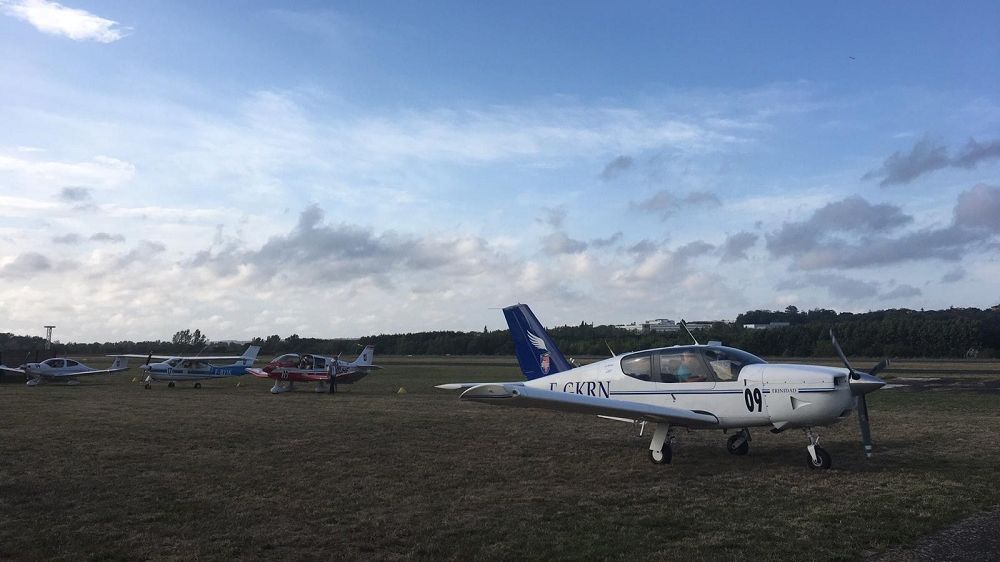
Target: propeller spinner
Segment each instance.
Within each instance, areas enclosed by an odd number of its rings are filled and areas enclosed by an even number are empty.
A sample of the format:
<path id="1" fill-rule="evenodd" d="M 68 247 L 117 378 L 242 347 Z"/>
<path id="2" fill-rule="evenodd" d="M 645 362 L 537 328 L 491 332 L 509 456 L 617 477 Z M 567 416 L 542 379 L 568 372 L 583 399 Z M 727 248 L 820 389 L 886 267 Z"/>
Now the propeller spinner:
<path id="1" fill-rule="evenodd" d="M 852 393 L 857 397 L 857 409 L 860 428 L 865 454 L 868 459 L 872 456 L 872 443 L 867 405 L 865 395 L 879 389 L 887 383 L 875 375 L 889 365 L 888 359 L 883 359 L 867 373 L 855 370 L 847 359 L 835 337 L 833 330 L 831 328 L 830 333 L 832 343 L 838 355 L 851 374 L 849 382 Z"/>

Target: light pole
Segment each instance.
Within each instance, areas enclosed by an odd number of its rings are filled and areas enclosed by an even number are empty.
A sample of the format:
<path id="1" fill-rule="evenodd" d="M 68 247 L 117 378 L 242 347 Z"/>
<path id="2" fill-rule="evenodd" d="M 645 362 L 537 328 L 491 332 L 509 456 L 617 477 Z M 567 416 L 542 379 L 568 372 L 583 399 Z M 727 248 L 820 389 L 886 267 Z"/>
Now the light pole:
<path id="1" fill-rule="evenodd" d="M 51 351 L 52 335 L 52 330 L 56 327 L 53 325 L 48 325 L 43 327 L 46 329 L 46 334 L 47 342 L 46 349 Z"/>

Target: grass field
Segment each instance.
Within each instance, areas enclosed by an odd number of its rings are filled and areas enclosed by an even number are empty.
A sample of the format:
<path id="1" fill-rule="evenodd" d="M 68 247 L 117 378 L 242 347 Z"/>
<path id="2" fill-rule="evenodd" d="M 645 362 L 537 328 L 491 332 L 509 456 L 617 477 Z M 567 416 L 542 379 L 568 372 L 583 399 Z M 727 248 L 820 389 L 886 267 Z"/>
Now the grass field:
<path id="1" fill-rule="evenodd" d="M 994 440 L 1000 429 L 1000 394 L 993 392 L 883 390 L 869 397 L 877 457 L 864 461 L 855 420 L 821 431 L 824 446 L 834 456 L 834 469 L 817 473 L 805 467 L 805 439 L 798 431 L 777 435 L 755 431 L 750 456 L 727 455 L 722 432 L 684 432 L 670 466 L 655 466 L 647 460 L 648 437 L 638 438 L 633 426 L 589 417 L 459 402 L 455 394 L 434 389 L 436 383 L 473 380 L 520 380 L 520 373 L 509 358 L 388 358 L 378 361 L 387 368 L 334 397 L 304 391 L 276 396 L 268 394 L 269 382 L 248 377 L 169 389 L 161 382 L 148 391 L 131 381 L 135 374 L 92 377 L 76 387 L 0 384 L 0 559 L 218 559 L 241 558 L 322 559 L 612 558 L 617 559 L 854 559 L 873 556 L 1000 503 L 1000 450 Z"/>

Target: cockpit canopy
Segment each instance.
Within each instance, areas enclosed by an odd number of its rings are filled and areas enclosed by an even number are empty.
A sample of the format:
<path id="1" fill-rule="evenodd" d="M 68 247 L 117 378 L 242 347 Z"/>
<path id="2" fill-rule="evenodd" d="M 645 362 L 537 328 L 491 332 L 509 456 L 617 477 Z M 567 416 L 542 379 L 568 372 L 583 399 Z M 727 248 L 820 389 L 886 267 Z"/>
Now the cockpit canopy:
<path id="1" fill-rule="evenodd" d="M 51 358 L 40 363 L 50 368 L 56 368 L 73 367 L 79 365 L 79 363 L 75 361 L 70 359 L 56 358 Z"/>
<path id="2" fill-rule="evenodd" d="M 644 381 L 669 383 L 690 382 L 736 381 L 740 371 L 745 365 L 765 363 L 762 359 L 742 350 L 721 346 L 678 346 L 645 351 L 626 355 L 621 358 L 621 366 L 624 373 L 629 376 Z"/>
<path id="3" fill-rule="evenodd" d="M 289 354 L 284 354 L 273 359 L 270 363 L 283 367 L 293 367 L 298 365 L 300 358 L 299 354 L 291 353 L 287 353 Z"/>

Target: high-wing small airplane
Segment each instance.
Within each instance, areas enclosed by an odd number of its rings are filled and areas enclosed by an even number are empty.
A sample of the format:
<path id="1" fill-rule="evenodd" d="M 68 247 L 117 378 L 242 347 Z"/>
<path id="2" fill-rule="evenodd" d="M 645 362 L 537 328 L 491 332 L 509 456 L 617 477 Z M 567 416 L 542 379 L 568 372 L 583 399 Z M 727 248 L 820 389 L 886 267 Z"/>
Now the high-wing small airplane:
<path id="1" fill-rule="evenodd" d="M 179 356 L 137 355 L 126 355 L 126 357 L 146 358 L 146 363 L 139 368 L 146 374 L 145 383 L 145 388 L 150 390 L 152 381 L 168 381 L 168 387 L 173 388 L 176 382 L 195 382 L 194 388 L 201 388 L 201 381 L 240 376 L 244 375 L 255 360 L 260 348 L 259 346 L 249 346 L 242 356 L 193 356 L 189 357 Z M 211 361 L 236 360 L 232 363 L 227 365 L 213 365 Z M 163 360 L 156 363 L 149 363 L 153 359 Z"/>
<path id="2" fill-rule="evenodd" d="M 367 345 L 355 360 L 350 362 L 331 357 L 313 354 L 285 354 L 276 358 L 261 369 L 248 369 L 249 373 L 260 378 L 270 378 L 276 380 L 270 391 L 273 395 L 294 390 L 294 382 L 317 382 L 315 390 L 318 393 L 335 392 L 336 384 L 352 384 L 368 375 L 371 371 L 382 367 L 373 364 L 374 345 Z"/>
<path id="3" fill-rule="evenodd" d="M 72 385 L 80 384 L 76 377 L 82 376 L 122 372 L 128 370 L 128 359 L 124 356 L 114 356 L 115 360 L 109 369 L 93 369 L 78 361 L 67 358 L 52 358 L 36 363 L 28 363 L 16 368 L 0 365 L 0 369 L 6 372 L 24 374 L 27 379 L 27 386 L 34 386 L 44 383 L 61 383 Z"/>
<path id="4" fill-rule="evenodd" d="M 820 446 L 814 428 L 836 423 L 857 410 L 866 457 L 871 457 L 872 445 L 865 395 L 878 389 L 886 383 L 874 375 L 889 364 L 885 359 L 867 373 L 853 369 L 831 333 L 833 344 L 846 368 L 793 364 L 772 364 L 744 351 L 712 342 L 702 345 L 674 346 L 619 355 L 578 368 L 569 363 L 526 304 L 518 304 L 503 309 L 515 346 L 516 357 L 527 380 L 522 382 L 441 384 L 438 388 L 463 391 L 461 399 L 506 406 L 529 407 L 593 414 L 620 421 L 656 424 L 648 450 L 651 461 L 658 464 L 671 463 L 675 428 L 737 430 L 727 441 L 728 452 L 743 456 L 749 451 L 750 427 L 770 427 L 772 434 L 799 427 L 808 439 L 808 467 L 826 469 L 832 465 L 831 455 Z"/>

